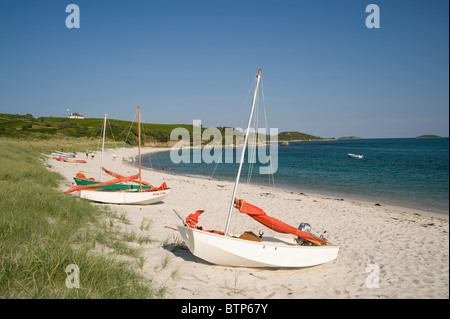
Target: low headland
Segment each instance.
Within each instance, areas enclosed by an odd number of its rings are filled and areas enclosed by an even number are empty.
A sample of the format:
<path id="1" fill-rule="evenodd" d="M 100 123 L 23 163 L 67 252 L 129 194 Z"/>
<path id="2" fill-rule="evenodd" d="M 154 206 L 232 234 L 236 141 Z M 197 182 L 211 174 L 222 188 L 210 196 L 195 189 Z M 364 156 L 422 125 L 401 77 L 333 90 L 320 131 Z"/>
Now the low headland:
<path id="1" fill-rule="evenodd" d="M 418 139 L 433 138 L 442 138 L 442 136 L 434 135 L 430 134 L 426 134 L 426 135 L 417 136 L 416 138 Z"/>

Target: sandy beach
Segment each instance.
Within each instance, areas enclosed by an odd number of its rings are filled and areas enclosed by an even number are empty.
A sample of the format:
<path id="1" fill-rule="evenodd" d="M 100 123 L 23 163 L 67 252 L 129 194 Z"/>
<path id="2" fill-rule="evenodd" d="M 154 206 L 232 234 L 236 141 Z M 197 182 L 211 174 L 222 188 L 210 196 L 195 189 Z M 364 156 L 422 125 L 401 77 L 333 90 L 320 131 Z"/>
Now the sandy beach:
<path id="1" fill-rule="evenodd" d="M 150 205 L 108 205 L 120 215 L 124 215 L 128 223 L 121 226 L 125 232 L 147 235 L 154 241 L 141 245 L 145 262 L 141 270 L 136 260 L 136 269 L 152 280 L 155 286 L 167 286 L 167 298 L 188 299 L 202 298 L 283 299 L 316 298 L 449 298 L 449 236 L 448 215 L 380 204 L 306 193 L 301 193 L 240 183 L 239 197 L 263 209 L 269 215 L 295 227 L 302 222 L 310 223 L 314 235 L 323 234 L 332 243 L 341 247 L 336 260 L 319 266 L 300 269 L 255 269 L 226 267 L 209 264 L 192 255 L 188 249 L 174 249 L 181 241 L 179 233 L 173 229 L 182 222 L 172 210 L 177 211 L 183 218 L 199 209 L 205 210 L 198 223 L 208 229 L 224 230 L 233 186 L 233 182 L 173 175 L 161 170 L 148 170 L 142 169 L 142 179 L 156 186 L 166 182 L 171 191 L 163 202 Z M 94 159 L 86 159 L 87 164 L 59 162 L 51 158 L 47 159 L 50 169 L 59 173 L 65 177 L 65 182 L 60 185 L 61 191 L 66 190 L 74 184 L 73 178 L 78 172 L 97 179 L 99 175 L 100 157 L 98 153 Z M 129 176 L 137 173 L 137 168 L 122 161 L 122 157 L 137 155 L 136 147 L 104 151 L 103 166 L 117 173 Z M 238 234 L 250 230 L 257 234 L 262 230 L 266 235 L 272 232 L 249 217 L 236 213 L 231 223 L 231 232 Z M 140 151 L 144 154 L 161 150 L 146 148 Z M 107 175 L 102 174 L 103 181 L 111 178 Z M 79 159 L 85 159 L 84 154 L 80 154 Z M 142 224 L 150 225 L 146 230 Z"/>

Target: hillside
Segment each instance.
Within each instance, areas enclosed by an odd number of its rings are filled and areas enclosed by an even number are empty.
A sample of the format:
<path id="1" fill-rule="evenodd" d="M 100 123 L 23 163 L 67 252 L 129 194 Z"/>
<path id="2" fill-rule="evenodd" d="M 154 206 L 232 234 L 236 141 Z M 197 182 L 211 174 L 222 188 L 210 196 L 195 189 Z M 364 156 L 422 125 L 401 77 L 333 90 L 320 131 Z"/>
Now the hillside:
<path id="1" fill-rule="evenodd" d="M 278 140 L 281 141 L 299 141 L 318 140 L 324 140 L 325 138 L 320 137 L 307 134 L 296 131 L 289 131 L 285 132 L 282 132 L 278 134 Z"/>
<path id="2" fill-rule="evenodd" d="M 71 119 L 60 117 L 41 117 L 36 119 L 30 114 L 24 115 L 0 113 L 0 136 L 22 138 L 45 139 L 59 135 L 73 137 L 77 137 L 98 138 L 101 134 L 103 128 L 104 118 L 99 118 Z M 108 119 L 106 131 L 107 139 L 132 145 L 138 145 L 138 136 L 137 123 L 127 121 Z M 141 139 L 144 144 L 161 143 L 167 143 L 170 139 L 170 133 L 174 128 L 181 127 L 186 129 L 192 133 L 192 125 L 176 124 L 158 124 L 142 123 L 142 137 Z"/>

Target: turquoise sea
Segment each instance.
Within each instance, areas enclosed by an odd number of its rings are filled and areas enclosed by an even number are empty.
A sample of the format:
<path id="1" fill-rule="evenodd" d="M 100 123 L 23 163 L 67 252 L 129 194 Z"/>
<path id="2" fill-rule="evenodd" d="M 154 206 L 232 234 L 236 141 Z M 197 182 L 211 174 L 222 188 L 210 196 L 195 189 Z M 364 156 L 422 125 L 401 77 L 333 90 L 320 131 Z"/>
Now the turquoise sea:
<path id="1" fill-rule="evenodd" d="M 449 210 L 449 138 L 418 139 L 412 138 L 402 138 L 400 139 L 369 139 L 325 141 L 291 142 L 288 147 L 278 147 L 278 170 L 273 176 L 275 187 L 301 192 L 312 192 L 353 199 L 362 199 L 376 202 L 422 209 L 448 214 Z M 164 167 L 167 172 L 184 175 L 194 175 L 217 179 L 234 180 L 238 169 L 238 163 L 228 164 L 184 163 L 174 164 L 171 160 L 169 151 L 143 157 L 143 167 L 158 169 Z M 269 175 L 258 175 L 258 164 L 254 164 L 251 183 L 270 186 Z M 248 160 L 245 160 L 241 180 L 244 184 L 247 180 Z M 348 158 L 348 153 L 363 154 L 363 159 Z M 199 150 L 190 150 L 191 163 L 193 152 L 202 152 Z"/>

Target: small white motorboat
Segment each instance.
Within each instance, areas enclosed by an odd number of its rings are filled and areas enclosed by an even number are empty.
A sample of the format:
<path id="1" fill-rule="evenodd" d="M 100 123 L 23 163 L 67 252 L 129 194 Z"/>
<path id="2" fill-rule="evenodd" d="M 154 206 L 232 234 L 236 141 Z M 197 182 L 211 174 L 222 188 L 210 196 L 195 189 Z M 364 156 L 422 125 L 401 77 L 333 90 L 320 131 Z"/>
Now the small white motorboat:
<path id="1" fill-rule="evenodd" d="M 364 156 L 362 154 L 356 155 L 358 154 L 354 154 L 348 153 L 348 157 L 353 158 L 357 158 L 362 159 Z"/>

